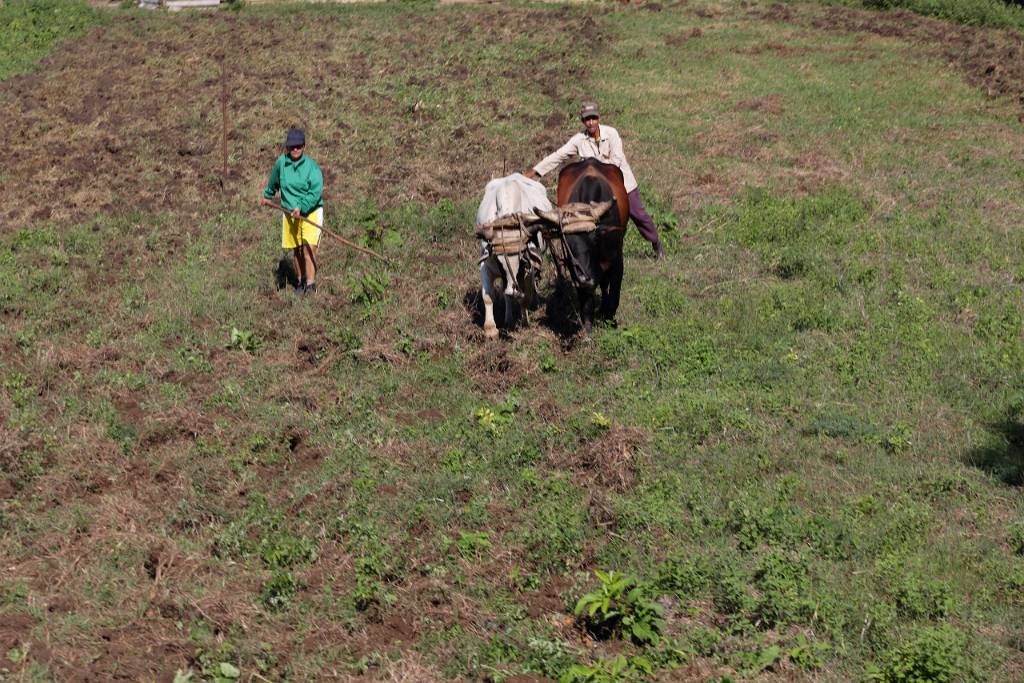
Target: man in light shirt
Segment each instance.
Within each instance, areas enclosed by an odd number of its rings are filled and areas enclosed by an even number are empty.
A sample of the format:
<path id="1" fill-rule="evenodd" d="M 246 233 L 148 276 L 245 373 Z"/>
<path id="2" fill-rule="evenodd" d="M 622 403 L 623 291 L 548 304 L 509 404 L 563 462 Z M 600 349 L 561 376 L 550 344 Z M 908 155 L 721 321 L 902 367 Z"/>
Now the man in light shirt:
<path id="1" fill-rule="evenodd" d="M 643 237 L 651 243 L 656 258 L 660 259 L 665 255 L 655 224 L 644 208 L 638 189 L 638 184 L 624 155 L 621 137 L 615 128 L 600 124 L 600 114 L 596 103 L 584 102 L 581 107 L 581 119 L 585 128 L 576 134 L 563 146 L 543 159 L 523 175 L 532 178 L 543 176 L 571 157 L 595 158 L 602 162 L 618 166 L 622 172 L 625 187 L 629 200 L 629 216 L 637 227 Z"/>

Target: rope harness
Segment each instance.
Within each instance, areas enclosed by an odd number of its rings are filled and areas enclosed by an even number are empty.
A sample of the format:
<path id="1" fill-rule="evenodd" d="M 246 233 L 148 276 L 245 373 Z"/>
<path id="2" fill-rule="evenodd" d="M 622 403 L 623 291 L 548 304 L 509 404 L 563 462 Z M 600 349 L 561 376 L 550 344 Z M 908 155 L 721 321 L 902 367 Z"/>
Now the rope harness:
<path id="1" fill-rule="evenodd" d="M 528 249 L 528 244 L 532 235 L 537 230 L 531 230 L 528 226 L 536 225 L 542 220 L 533 213 L 523 212 L 499 218 L 493 221 L 477 226 L 475 235 L 487 242 L 492 253 L 499 255 L 518 254 Z"/>
<path id="2" fill-rule="evenodd" d="M 596 232 L 598 228 L 598 221 L 611 208 L 613 201 L 585 203 L 580 202 L 568 204 L 550 211 L 522 212 L 503 217 L 476 227 L 475 235 L 486 243 L 480 263 L 486 261 L 492 254 L 504 260 L 505 270 L 513 279 L 514 290 L 522 291 L 516 273 L 512 273 L 508 256 L 525 254 L 526 277 L 530 277 L 540 266 L 540 254 L 530 243 L 532 236 L 540 231 L 551 247 L 553 259 L 560 276 L 563 277 L 566 270 L 574 287 L 580 287 L 575 256 L 565 238 L 566 235 Z M 574 303 L 570 300 L 574 313 L 582 326 L 582 319 Z"/>
<path id="3" fill-rule="evenodd" d="M 541 263 L 541 254 L 530 242 L 532 236 L 538 232 L 542 219 L 533 212 L 520 212 L 477 226 L 475 235 L 486 242 L 486 246 L 480 260 L 481 264 L 493 254 L 503 262 L 505 271 L 512 280 L 513 291 L 520 294 L 523 290 L 518 273 L 512 269 L 509 256 L 524 256 L 525 278 L 533 277 L 535 270 L 539 271 Z M 529 311 L 524 309 L 528 324 L 529 322 Z"/>

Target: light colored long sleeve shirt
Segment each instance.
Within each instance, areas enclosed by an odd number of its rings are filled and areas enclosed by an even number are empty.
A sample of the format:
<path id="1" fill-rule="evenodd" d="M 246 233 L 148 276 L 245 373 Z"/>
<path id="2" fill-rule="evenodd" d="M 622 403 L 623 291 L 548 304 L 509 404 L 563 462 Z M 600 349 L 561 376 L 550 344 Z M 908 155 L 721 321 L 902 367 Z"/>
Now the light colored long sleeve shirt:
<path id="1" fill-rule="evenodd" d="M 598 141 L 588 135 L 585 130 L 577 133 L 563 146 L 537 163 L 533 169 L 539 176 L 543 176 L 557 167 L 568 158 L 575 156 L 582 158 L 596 158 L 600 161 L 618 166 L 622 172 L 626 191 L 630 192 L 637 188 L 637 182 L 625 157 L 621 137 L 616 129 L 603 124 L 599 126 L 600 136 Z"/>

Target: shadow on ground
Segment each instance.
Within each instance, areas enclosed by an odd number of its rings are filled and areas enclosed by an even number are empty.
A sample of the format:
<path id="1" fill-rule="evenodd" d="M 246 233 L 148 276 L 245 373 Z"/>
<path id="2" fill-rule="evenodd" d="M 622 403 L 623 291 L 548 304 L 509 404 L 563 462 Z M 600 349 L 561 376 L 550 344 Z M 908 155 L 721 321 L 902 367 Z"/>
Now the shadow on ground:
<path id="1" fill-rule="evenodd" d="M 510 330 L 504 329 L 505 309 L 506 302 L 503 296 L 495 299 L 493 314 L 503 338 L 509 333 L 535 326 L 547 329 L 558 337 L 564 350 L 570 349 L 580 333 L 581 329 L 575 295 L 571 288 L 557 279 L 553 285 L 542 287 L 537 305 L 530 309 L 529 314 L 530 322 L 528 326 L 522 319 Z M 473 324 L 482 328 L 484 320 L 484 309 L 481 290 L 478 286 L 465 291 L 462 298 L 463 309 L 471 316 Z"/>
<path id="2" fill-rule="evenodd" d="M 273 274 L 275 283 L 275 287 L 279 290 L 289 287 L 295 288 L 299 285 L 299 280 L 295 265 L 291 258 L 285 258 L 280 259 L 273 270 Z"/>
<path id="3" fill-rule="evenodd" d="M 1011 418 L 994 425 L 992 439 L 989 443 L 972 451 L 965 459 L 968 464 L 975 466 L 1008 485 L 1018 487 L 1024 486 L 1024 423 L 1017 419 Z"/>

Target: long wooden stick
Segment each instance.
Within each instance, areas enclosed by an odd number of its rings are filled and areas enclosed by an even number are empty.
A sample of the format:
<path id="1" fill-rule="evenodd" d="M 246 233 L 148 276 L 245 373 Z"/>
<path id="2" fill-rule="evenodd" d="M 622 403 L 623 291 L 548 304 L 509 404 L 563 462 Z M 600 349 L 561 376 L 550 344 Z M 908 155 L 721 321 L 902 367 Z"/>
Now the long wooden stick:
<path id="1" fill-rule="evenodd" d="M 376 257 L 386 263 L 389 263 L 388 259 L 374 251 L 356 244 L 346 239 L 304 216 L 298 216 L 303 221 L 321 230 L 331 237 L 356 250 Z M 291 212 L 278 204 L 271 202 L 266 206 L 274 208 L 291 217 Z"/>
<path id="2" fill-rule="evenodd" d="M 221 107 L 222 112 L 222 183 L 227 183 L 228 159 L 228 95 L 226 75 L 225 58 L 221 55 L 220 60 Z"/>

